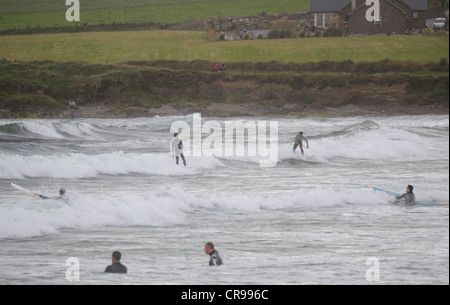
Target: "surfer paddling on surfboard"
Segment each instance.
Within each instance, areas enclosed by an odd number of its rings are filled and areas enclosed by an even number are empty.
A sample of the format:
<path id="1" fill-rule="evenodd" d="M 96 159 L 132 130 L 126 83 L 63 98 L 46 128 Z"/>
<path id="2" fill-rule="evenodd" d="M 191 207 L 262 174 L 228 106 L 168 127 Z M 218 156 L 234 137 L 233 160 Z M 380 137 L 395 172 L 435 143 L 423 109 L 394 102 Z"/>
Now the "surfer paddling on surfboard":
<path id="1" fill-rule="evenodd" d="M 401 205 L 405 205 L 405 202 L 402 200 L 401 202 L 400 199 L 406 199 L 408 203 L 409 202 L 415 202 L 412 205 L 426 206 L 431 207 L 435 206 L 439 206 L 439 204 L 430 202 L 427 202 L 417 198 L 413 192 L 414 188 L 411 184 L 410 186 L 408 186 L 405 194 L 401 194 L 389 191 L 374 187 L 374 190 L 379 192 L 383 192 L 391 196 L 395 196 L 397 200 L 396 203 L 400 203 Z"/>
<path id="2" fill-rule="evenodd" d="M 175 156 L 176 160 L 176 164 L 179 165 L 179 157 L 181 156 L 185 167 L 187 165 L 186 160 L 183 153 L 183 142 L 178 138 L 179 134 L 175 132 L 174 137 L 174 138 L 171 143 L 171 152 L 174 158 Z"/>
<path id="3" fill-rule="evenodd" d="M 30 190 L 17 185 L 13 183 L 11 183 L 11 186 L 15 188 L 17 190 L 23 193 L 39 199 L 48 200 L 48 199 L 55 200 L 62 200 L 66 199 L 65 194 L 66 194 L 66 190 L 63 188 L 62 187 L 59 191 L 59 196 L 52 197 L 48 197 Z"/>
<path id="4" fill-rule="evenodd" d="M 48 197 L 41 195 L 39 195 L 40 198 L 45 200 L 47 199 L 60 200 L 64 200 L 65 198 L 66 190 L 63 188 L 62 187 L 59 191 L 59 196 L 52 197 Z"/>
<path id="5" fill-rule="evenodd" d="M 416 198 L 414 193 L 413 192 L 414 188 L 412 185 L 408 185 L 406 189 L 406 193 L 405 193 L 402 195 L 395 198 L 398 200 L 404 199 L 405 201 L 404 200 L 405 205 L 410 206 L 414 206 L 416 203 Z"/>
<path id="6" fill-rule="evenodd" d="M 301 147 L 300 148 L 302 155 L 304 155 L 303 145 L 303 141 L 305 141 L 307 145 L 308 150 L 309 149 L 309 145 L 308 141 L 304 136 L 303 132 L 300 132 L 299 135 L 297 135 L 295 139 L 295 143 L 293 149 L 293 151 L 295 154 L 297 147 Z"/>

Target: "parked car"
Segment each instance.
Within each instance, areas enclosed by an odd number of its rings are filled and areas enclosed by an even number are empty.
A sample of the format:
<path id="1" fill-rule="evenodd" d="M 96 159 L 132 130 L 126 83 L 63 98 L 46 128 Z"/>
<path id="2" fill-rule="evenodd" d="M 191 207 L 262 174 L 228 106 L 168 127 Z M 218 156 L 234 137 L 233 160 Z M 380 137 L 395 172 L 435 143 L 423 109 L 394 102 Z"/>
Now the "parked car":
<path id="1" fill-rule="evenodd" d="M 431 28 L 436 31 L 438 31 L 444 29 L 446 23 L 446 19 L 444 18 L 436 18 L 433 23 Z"/>

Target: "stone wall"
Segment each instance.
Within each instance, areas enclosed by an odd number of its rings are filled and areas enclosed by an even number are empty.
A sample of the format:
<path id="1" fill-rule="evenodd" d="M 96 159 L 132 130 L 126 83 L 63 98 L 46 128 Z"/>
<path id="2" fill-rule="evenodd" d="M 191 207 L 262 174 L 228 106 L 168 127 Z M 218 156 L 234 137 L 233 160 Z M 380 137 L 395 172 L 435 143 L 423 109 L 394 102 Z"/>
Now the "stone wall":
<path id="1" fill-rule="evenodd" d="M 309 12 L 299 12 L 297 13 L 290 13 L 274 14 L 240 17 L 228 17 L 220 18 L 212 17 L 207 20 L 204 25 L 205 30 L 215 30 L 218 36 L 224 34 L 227 38 L 236 39 L 243 39 L 249 32 L 250 36 L 254 33 L 253 32 L 263 31 L 262 33 L 267 32 L 271 27 L 271 23 L 278 20 L 292 20 L 298 22 L 296 32 L 312 32 L 314 29 L 314 22 L 313 15 Z"/>

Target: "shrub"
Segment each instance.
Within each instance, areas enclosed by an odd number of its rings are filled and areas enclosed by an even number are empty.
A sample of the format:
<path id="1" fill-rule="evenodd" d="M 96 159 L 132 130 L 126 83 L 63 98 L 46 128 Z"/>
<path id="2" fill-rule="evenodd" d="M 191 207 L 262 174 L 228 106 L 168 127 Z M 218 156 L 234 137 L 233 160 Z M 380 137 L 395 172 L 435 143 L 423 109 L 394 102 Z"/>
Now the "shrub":
<path id="1" fill-rule="evenodd" d="M 348 23 L 338 16 L 329 20 L 327 24 L 327 28 L 325 32 L 326 33 L 326 37 L 338 37 L 342 36 L 347 33 L 348 27 Z"/>
<path id="2" fill-rule="evenodd" d="M 324 34 L 324 37 L 339 37 L 343 36 L 343 33 L 341 29 L 333 28 L 327 28 Z"/>
<path id="3" fill-rule="evenodd" d="M 281 20 L 277 20 L 272 22 L 271 25 L 271 30 L 268 35 L 269 40 L 270 39 L 291 38 L 294 36 L 294 32 L 297 25 L 297 22 L 292 20 L 282 19 Z"/>
<path id="4" fill-rule="evenodd" d="M 422 34 L 428 36 L 428 35 L 432 35 L 433 34 L 433 30 L 429 28 L 425 28 L 422 32 Z"/>

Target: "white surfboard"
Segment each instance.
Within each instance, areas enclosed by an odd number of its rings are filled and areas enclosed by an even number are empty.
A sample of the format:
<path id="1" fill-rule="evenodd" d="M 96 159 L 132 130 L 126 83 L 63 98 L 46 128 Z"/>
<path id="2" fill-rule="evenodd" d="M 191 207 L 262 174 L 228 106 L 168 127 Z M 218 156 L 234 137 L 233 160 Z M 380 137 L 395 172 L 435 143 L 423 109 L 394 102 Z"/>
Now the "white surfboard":
<path id="1" fill-rule="evenodd" d="M 17 190 L 25 194 L 33 197 L 39 199 L 46 199 L 46 197 L 38 193 L 28 189 L 22 187 L 13 183 L 10 183 L 12 187 L 13 187 Z"/>

